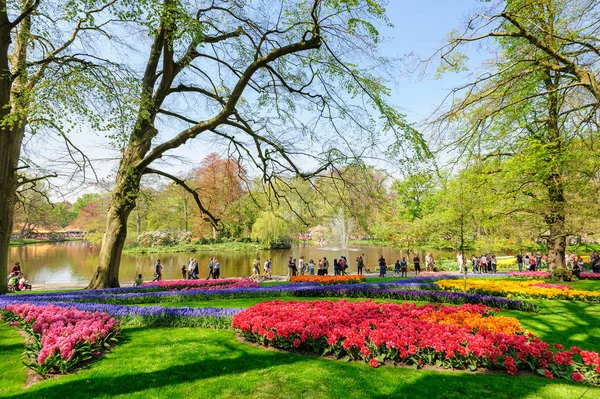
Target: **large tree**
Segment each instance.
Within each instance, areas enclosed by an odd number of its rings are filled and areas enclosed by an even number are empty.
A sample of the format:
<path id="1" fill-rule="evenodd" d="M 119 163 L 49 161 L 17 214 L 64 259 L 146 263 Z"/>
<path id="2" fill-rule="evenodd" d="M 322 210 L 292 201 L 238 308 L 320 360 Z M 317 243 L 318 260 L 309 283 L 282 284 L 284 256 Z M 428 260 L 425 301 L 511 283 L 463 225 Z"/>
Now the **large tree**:
<path id="1" fill-rule="evenodd" d="M 582 122 L 595 117 L 600 103 L 600 88 L 598 84 L 598 63 L 600 59 L 600 38 L 597 33 L 600 22 L 600 11 L 595 1 L 589 0 L 512 0 L 496 4 L 470 21 L 464 34 L 453 33 L 447 46 L 441 51 L 444 68 L 462 69 L 465 58 L 459 51 L 469 43 L 492 39 L 491 48 L 496 50 L 495 57 L 485 64 L 484 72 L 476 74 L 473 81 L 453 91 L 450 107 L 436 122 L 448 131 L 455 133 L 450 140 L 446 140 L 442 148 L 453 150 L 459 157 L 466 154 L 488 165 L 486 174 L 498 176 L 493 181 L 503 189 L 498 194 L 499 204 L 504 206 L 503 214 L 534 214 L 543 225 L 538 233 L 548 241 L 550 270 L 565 268 L 566 237 L 570 234 L 568 212 L 571 203 L 576 164 L 570 162 L 578 146 L 597 135 L 597 131 Z"/>
<path id="2" fill-rule="evenodd" d="M 105 63 L 90 51 L 104 39 L 108 22 L 101 17 L 117 0 L 82 0 L 60 1 L 20 0 L 0 0 L 0 8 L 0 274 L 6 275 L 9 243 L 12 230 L 14 207 L 17 199 L 16 193 L 20 186 L 34 187 L 36 182 L 44 178 L 46 174 L 38 174 L 30 168 L 26 177 L 22 170 L 31 166 L 23 160 L 22 147 L 26 135 L 50 129 L 61 138 L 70 152 L 72 161 L 87 163 L 86 159 L 68 137 L 70 115 L 98 115 L 87 107 L 90 99 L 98 92 L 99 83 L 111 74 L 101 66 Z M 7 291 L 6 279 L 2 278 L 0 282 L 0 293 Z M 81 93 L 86 93 L 86 98 L 82 98 Z"/>
<path id="3" fill-rule="evenodd" d="M 269 184 L 287 173 L 303 178 L 314 176 L 334 164 L 342 165 L 361 153 L 362 149 L 378 143 L 378 131 L 389 132 L 395 140 L 414 143 L 423 152 L 422 139 L 386 101 L 388 91 L 381 78 L 373 74 L 373 66 L 387 62 L 376 54 L 378 35 L 376 25 L 386 21 L 382 2 L 370 0 L 287 0 L 276 3 L 257 1 L 193 1 L 165 0 L 148 3 L 150 19 L 143 24 L 150 38 L 145 71 L 139 78 L 139 110 L 134 126 L 126 137 L 106 222 L 106 227 L 97 270 L 88 288 L 117 287 L 121 254 L 127 233 L 127 219 L 134 208 L 142 176 L 147 173 L 168 174 L 151 167 L 165 154 L 196 138 L 203 146 L 218 140 L 241 162 L 247 162 Z M 196 201 L 211 222 L 218 223 L 200 202 Z M 183 126 L 175 133 L 160 126 Z"/>

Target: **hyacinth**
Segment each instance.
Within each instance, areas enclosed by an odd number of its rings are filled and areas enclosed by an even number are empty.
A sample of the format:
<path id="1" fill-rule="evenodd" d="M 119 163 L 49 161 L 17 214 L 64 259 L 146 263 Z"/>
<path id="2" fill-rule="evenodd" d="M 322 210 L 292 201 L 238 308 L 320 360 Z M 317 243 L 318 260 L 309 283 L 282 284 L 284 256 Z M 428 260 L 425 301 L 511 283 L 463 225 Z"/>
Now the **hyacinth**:
<path id="1" fill-rule="evenodd" d="M 71 361 L 78 347 L 85 345 L 92 345 L 101 341 L 118 331 L 117 321 L 106 313 L 98 312 L 86 312 L 70 307 L 63 307 L 52 305 L 37 305 L 26 303 L 9 305 L 3 309 L 3 313 L 8 315 L 31 327 L 31 331 L 35 334 L 34 339 L 39 341 L 39 352 L 36 359 L 38 365 L 43 365 L 53 357 L 59 357 L 66 361 Z"/>
<path id="2" fill-rule="evenodd" d="M 128 288 L 91 291 L 87 290 L 44 294 L 29 294 L 14 296 L 4 299 L 5 303 L 29 302 L 34 303 L 67 302 L 86 302 L 120 304 L 133 304 L 167 302 L 180 302 L 217 299 L 240 298 L 277 297 L 287 296 L 298 297 L 335 297 L 380 298 L 462 304 L 466 303 L 487 305 L 493 307 L 531 311 L 536 311 L 536 306 L 532 303 L 504 298 L 470 293 L 435 291 L 436 286 L 431 277 L 421 277 L 404 280 L 365 284 L 342 284 L 321 286 L 310 282 L 271 286 L 247 286 L 253 284 L 247 279 L 236 279 L 227 286 L 202 287 L 178 290 L 158 291 L 152 290 L 159 285 L 149 285 L 138 291 Z M 0 305 L 4 302 L 0 297 Z"/>
<path id="3" fill-rule="evenodd" d="M 514 318 L 495 316 L 497 310 L 483 305 L 465 305 L 457 306 L 400 304 L 365 302 L 330 301 L 288 302 L 278 300 L 258 304 L 235 315 L 233 319 L 233 328 L 248 340 L 283 349 L 312 351 L 322 355 L 333 354 L 340 358 L 347 356 L 352 359 L 367 361 L 375 368 L 386 359 L 396 362 L 418 365 L 427 364 L 457 368 L 473 367 L 504 368 L 508 374 L 516 374 L 519 369 L 528 369 L 550 378 L 555 376 L 568 377 L 578 382 L 582 378 L 593 383 L 600 383 L 600 358 L 596 352 L 583 351 L 575 347 L 568 351 L 560 349 L 554 354 L 549 345 L 530 333 L 525 333 Z M 577 373 L 572 377 L 571 372 L 574 367 Z"/>

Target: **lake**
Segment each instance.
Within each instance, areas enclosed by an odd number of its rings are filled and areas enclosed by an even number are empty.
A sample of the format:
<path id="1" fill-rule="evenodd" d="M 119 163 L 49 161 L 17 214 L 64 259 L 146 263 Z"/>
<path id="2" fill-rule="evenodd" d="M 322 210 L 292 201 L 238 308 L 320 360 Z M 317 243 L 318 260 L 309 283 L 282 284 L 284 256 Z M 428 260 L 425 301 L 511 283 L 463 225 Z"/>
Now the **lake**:
<path id="1" fill-rule="evenodd" d="M 163 266 L 163 277 L 168 280 L 181 278 L 181 266 L 187 264 L 190 257 L 195 258 L 199 263 L 201 279 L 207 276 L 209 257 L 216 256 L 221 262 L 221 277 L 242 277 L 251 275 L 251 266 L 254 258 L 258 255 L 261 259 L 261 272 L 264 259 L 268 256 L 272 257 L 273 275 L 287 275 L 287 262 L 289 254 L 298 259 L 302 254 L 307 262 L 312 258 L 316 263 L 319 258 L 326 257 L 330 263 L 330 273 L 333 272 L 333 259 L 345 255 L 349 261 L 351 273 L 356 272 L 356 259 L 361 253 L 365 253 L 365 264 L 370 264 L 372 271 L 376 269 L 378 256 L 383 255 L 389 264 L 404 256 L 398 250 L 391 247 L 369 246 L 356 246 L 344 250 L 339 247 L 311 245 L 293 247 L 288 250 L 257 250 L 226 252 L 166 253 L 162 254 L 123 254 L 120 269 L 120 281 L 133 281 L 136 275 L 142 273 L 144 280 L 151 280 L 153 275 L 155 260 L 160 259 Z M 90 246 L 83 241 L 34 244 L 10 248 L 9 265 L 17 261 L 21 262 L 22 269 L 30 281 L 37 284 L 56 283 L 75 283 L 88 282 L 94 273 L 97 263 L 99 248 Z M 450 251 L 430 250 L 418 250 L 422 263 L 426 252 L 432 252 L 435 259 L 454 259 L 454 253 Z"/>

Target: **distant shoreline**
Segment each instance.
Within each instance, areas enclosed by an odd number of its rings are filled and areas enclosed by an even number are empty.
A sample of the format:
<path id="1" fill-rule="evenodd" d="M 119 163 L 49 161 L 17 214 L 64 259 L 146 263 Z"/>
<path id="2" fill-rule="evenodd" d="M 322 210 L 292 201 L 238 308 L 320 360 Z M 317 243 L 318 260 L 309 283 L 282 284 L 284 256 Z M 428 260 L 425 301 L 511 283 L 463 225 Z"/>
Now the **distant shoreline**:
<path id="1" fill-rule="evenodd" d="M 76 241 L 84 241 L 84 238 L 62 238 L 60 239 L 28 239 L 10 240 L 9 246 L 23 246 L 32 244 L 49 243 L 61 242 Z"/>

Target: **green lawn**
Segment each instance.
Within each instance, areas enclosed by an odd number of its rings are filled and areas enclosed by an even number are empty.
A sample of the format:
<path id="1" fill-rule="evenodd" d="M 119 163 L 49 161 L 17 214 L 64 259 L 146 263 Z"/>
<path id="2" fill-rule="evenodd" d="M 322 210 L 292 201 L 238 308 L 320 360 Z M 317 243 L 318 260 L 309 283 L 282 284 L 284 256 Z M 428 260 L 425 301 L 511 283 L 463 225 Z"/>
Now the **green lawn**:
<path id="1" fill-rule="evenodd" d="M 124 328 L 122 342 L 101 360 L 73 374 L 39 383 L 25 390 L 21 388 L 26 374 L 19 365 L 20 348 L 16 345 L 2 350 L 2 381 L 0 396 L 14 398 L 111 398 L 116 397 L 139 398 L 300 398 L 482 398 L 598 398 L 600 389 L 563 381 L 552 381 L 527 375 L 514 377 L 501 373 L 478 374 L 465 372 L 444 372 L 392 367 L 373 368 L 363 363 L 348 363 L 263 349 L 238 342 L 233 332 L 196 329 Z M 17 342 L 20 338 L 14 330 L 4 325 L 0 327 L 0 342 Z"/>
<path id="2" fill-rule="evenodd" d="M 349 363 L 264 349 L 239 342 L 232 331 L 180 328 L 124 327 L 120 344 L 102 359 L 73 374 L 43 381 L 24 390 L 26 372 L 20 361 L 24 341 L 15 329 L 0 322 L 0 397 L 15 398 L 176 398 L 180 397 L 197 398 L 434 398 L 564 398 L 585 399 L 600 398 L 600 388 L 563 381 L 551 380 L 526 374 L 514 376 L 499 372 L 481 373 L 424 370 L 387 366 L 374 369 L 363 363 Z M 540 308 L 539 314 L 505 310 L 501 314 L 518 318 L 523 326 L 548 343 L 560 343 L 566 346 L 576 345 L 589 350 L 600 351 L 600 305 L 582 302 L 536 300 Z M 245 298 L 157 304 L 163 306 L 224 307 L 247 307 L 273 298 Z M 587 289 L 600 289 L 599 281 L 585 281 L 576 283 Z M 298 298 L 286 297 L 282 300 L 315 300 L 320 298 Z"/>

